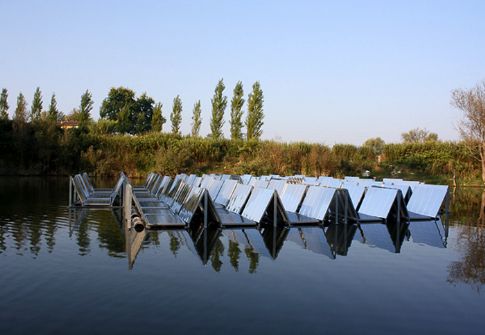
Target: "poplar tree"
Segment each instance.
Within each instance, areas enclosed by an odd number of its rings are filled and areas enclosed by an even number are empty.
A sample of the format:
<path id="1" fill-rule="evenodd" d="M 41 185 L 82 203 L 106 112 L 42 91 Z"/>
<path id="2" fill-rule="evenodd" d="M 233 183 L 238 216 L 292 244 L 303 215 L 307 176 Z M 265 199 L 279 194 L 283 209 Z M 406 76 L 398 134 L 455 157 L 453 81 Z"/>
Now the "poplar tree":
<path id="1" fill-rule="evenodd" d="M 17 99 L 17 105 L 15 110 L 14 121 L 21 123 L 25 123 L 27 119 L 27 103 L 23 94 L 19 92 L 19 95 Z"/>
<path id="2" fill-rule="evenodd" d="M 51 97 L 50 106 L 49 104 L 48 113 L 48 119 L 53 121 L 57 121 L 59 116 L 59 112 L 57 107 L 57 103 L 55 93 L 53 93 Z"/>
<path id="3" fill-rule="evenodd" d="M 174 98 L 173 103 L 173 107 L 172 112 L 170 116 L 170 118 L 172 125 L 172 133 L 175 134 L 180 134 L 180 126 L 182 119 L 182 102 L 179 95 L 178 95 Z"/>
<path id="4" fill-rule="evenodd" d="M 43 102 L 42 99 L 42 95 L 41 91 L 39 87 L 37 87 L 34 93 L 31 109 L 31 113 L 30 116 L 31 121 L 35 121 L 40 119 L 41 115 Z"/>
<path id="5" fill-rule="evenodd" d="M 8 92 L 6 88 L 3 88 L 0 97 L 0 119 L 3 120 L 8 120 L 8 111 L 9 107 L 8 102 Z"/>
<path id="6" fill-rule="evenodd" d="M 163 128 L 163 124 L 167 121 L 166 120 L 163 116 L 162 111 L 162 107 L 163 107 L 162 103 L 156 103 L 153 109 L 153 113 L 151 125 L 152 127 L 152 131 L 157 132 L 161 132 Z"/>
<path id="7" fill-rule="evenodd" d="M 261 136 L 264 116 L 263 110 L 263 106 L 264 98 L 263 93 L 260 87 L 260 84 L 257 80 L 252 87 L 252 93 L 249 94 L 248 99 L 248 110 L 246 122 L 247 132 L 247 139 L 250 140 L 254 139 L 258 141 Z"/>
<path id="8" fill-rule="evenodd" d="M 224 122 L 223 117 L 224 119 L 224 112 L 227 105 L 227 97 L 223 95 L 223 93 L 225 86 L 222 79 L 220 79 L 214 91 L 214 95 L 211 101 L 212 103 L 212 114 L 210 126 L 211 130 L 211 137 L 215 139 L 219 139 L 219 138 L 223 137 L 222 129 Z"/>
<path id="9" fill-rule="evenodd" d="M 92 99 L 92 94 L 87 90 L 81 95 L 81 100 L 79 112 L 79 118 L 80 126 L 85 126 L 87 123 L 91 118 L 91 112 L 93 108 L 94 103 Z"/>
<path id="10" fill-rule="evenodd" d="M 192 122 L 192 126 L 191 135 L 196 137 L 199 136 L 200 129 L 202 120 L 201 117 L 201 103 L 199 99 L 194 105 L 193 111 Z"/>
<path id="11" fill-rule="evenodd" d="M 242 131 L 243 123 L 242 118 L 243 114 L 242 107 L 245 101 L 244 96 L 243 86 L 241 81 L 238 81 L 233 91 L 233 97 L 231 101 L 231 114 L 230 127 L 231 139 L 238 140 L 242 138 Z"/>

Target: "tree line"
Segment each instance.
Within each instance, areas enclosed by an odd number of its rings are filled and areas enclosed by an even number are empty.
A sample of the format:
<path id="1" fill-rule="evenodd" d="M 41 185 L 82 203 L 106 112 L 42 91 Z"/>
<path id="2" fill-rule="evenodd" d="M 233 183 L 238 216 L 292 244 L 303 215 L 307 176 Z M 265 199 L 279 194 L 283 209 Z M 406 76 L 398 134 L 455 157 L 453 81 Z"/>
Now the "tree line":
<path id="1" fill-rule="evenodd" d="M 17 124 L 42 120 L 61 121 L 73 120 L 78 122 L 80 128 L 92 128 L 101 133 L 140 134 L 151 132 L 162 132 L 167 119 L 164 115 L 163 104 L 144 93 L 137 97 L 133 90 L 123 87 L 111 88 L 106 98 L 102 101 L 99 113 L 100 118 L 97 122 L 93 121 L 91 114 L 94 106 L 91 92 L 87 89 L 82 95 L 79 107 L 72 110 L 69 114 L 65 115 L 58 109 L 55 92 L 51 97 L 48 107 L 45 110 L 41 89 L 36 87 L 29 112 L 24 94 L 19 93 L 12 120 Z M 233 90 L 233 96 L 230 102 L 229 122 L 230 126 L 230 138 L 236 140 L 259 140 L 262 134 L 262 129 L 264 122 L 264 96 L 259 81 L 255 82 L 247 98 L 247 112 L 245 120 L 243 108 L 246 101 L 244 97 L 244 90 L 242 82 L 238 81 Z M 211 102 L 210 137 L 214 139 L 220 139 L 224 137 L 223 128 L 225 121 L 225 114 L 228 103 L 228 98 L 224 93 L 226 88 L 221 78 L 215 88 Z M 173 100 L 172 109 L 169 117 L 171 124 L 171 133 L 181 135 L 180 126 L 181 128 L 183 105 L 179 94 Z M 201 101 L 199 100 L 194 103 L 192 110 L 191 127 L 190 136 L 199 137 L 202 121 Z M 3 87 L 0 98 L 0 119 L 9 120 L 8 90 Z"/>

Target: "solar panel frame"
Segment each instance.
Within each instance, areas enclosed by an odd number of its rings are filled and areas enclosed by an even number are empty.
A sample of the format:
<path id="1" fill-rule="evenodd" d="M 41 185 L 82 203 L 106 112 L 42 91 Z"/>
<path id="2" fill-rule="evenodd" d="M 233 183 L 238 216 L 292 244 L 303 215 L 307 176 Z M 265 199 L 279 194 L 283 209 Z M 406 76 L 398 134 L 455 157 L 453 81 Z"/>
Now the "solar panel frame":
<path id="1" fill-rule="evenodd" d="M 336 193 L 337 189 L 333 188 L 324 187 L 318 186 L 309 186 L 304 199 L 298 212 L 299 214 L 322 221 L 324 220 L 326 216 Z"/>
<path id="2" fill-rule="evenodd" d="M 235 189 L 226 207 L 229 211 L 235 212 L 240 214 L 244 207 L 252 191 L 253 187 L 249 185 L 242 184 L 238 184 Z"/>
<path id="3" fill-rule="evenodd" d="M 393 205 L 395 201 L 399 190 L 395 189 L 388 188 L 374 187 L 369 187 L 361 204 L 359 208 L 358 213 L 383 219 L 387 219 L 389 215 Z"/>
<path id="4" fill-rule="evenodd" d="M 225 207 L 228 204 L 233 193 L 238 184 L 239 183 L 235 180 L 231 179 L 226 179 L 228 180 L 225 180 L 216 198 L 215 199 L 215 203 L 219 204 Z"/>
<path id="5" fill-rule="evenodd" d="M 286 184 L 281 197 L 282 204 L 287 211 L 296 213 L 301 204 L 303 200 L 308 186 L 303 184 Z"/>
<path id="6" fill-rule="evenodd" d="M 422 184 L 420 185 L 416 185 L 410 198 L 407 205 L 407 208 L 409 212 L 425 216 L 431 218 L 436 218 L 439 214 L 440 209 L 448 194 L 448 186 L 444 185 L 432 185 Z"/>

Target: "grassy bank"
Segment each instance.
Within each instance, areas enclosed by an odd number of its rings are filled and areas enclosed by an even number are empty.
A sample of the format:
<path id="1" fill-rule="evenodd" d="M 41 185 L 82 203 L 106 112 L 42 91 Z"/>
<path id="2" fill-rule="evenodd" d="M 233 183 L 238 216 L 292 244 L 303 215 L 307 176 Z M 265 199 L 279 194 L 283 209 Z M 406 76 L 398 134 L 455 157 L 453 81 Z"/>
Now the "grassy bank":
<path id="1" fill-rule="evenodd" d="M 299 143 L 282 143 L 271 141 L 254 141 L 214 140 L 209 138 L 187 137 L 161 133 L 152 133 L 136 136 L 96 134 L 85 129 L 62 130 L 48 122 L 26 123 L 20 127 L 9 121 L 0 123 L 0 175 L 62 175 L 84 170 L 96 175 L 113 175 L 123 170 L 133 177 L 146 175 L 150 171 L 173 175 L 180 172 L 195 173 L 271 174 L 290 175 L 296 174 L 341 176 L 350 175 L 360 175 L 367 170 L 375 177 L 391 176 L 440 182 L 451 182 L 454 174 L 459 183 L 478 184 L 480 166 L 476 158 L 477 153 L 471 152 L 461 142 L 435 142 L 408 144 L 387 144 L 378 150 L 370 146 L 359 146 L 340 144 L 331 147 L 321 144 Z"/>

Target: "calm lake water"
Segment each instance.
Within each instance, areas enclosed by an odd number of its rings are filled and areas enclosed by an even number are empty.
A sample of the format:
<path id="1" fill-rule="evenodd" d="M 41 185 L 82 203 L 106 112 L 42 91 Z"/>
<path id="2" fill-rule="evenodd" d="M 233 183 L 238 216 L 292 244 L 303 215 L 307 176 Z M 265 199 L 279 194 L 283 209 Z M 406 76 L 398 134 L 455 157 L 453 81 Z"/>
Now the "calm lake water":
<path id="1" fill-rule="evenodd" d="M 68 188 L 67 178 L 0 178 L 0 334 L 136 334 L 210 333 L 215 334 L 294 334 L 353 333 L 383 334 L 398 333 L 483 334 L 485 330 L 485 218 L 480 215 L 483 201 L 482 190 L 472 189 L 456 190 L 453 195 L 448 233 L 440 222 L 416 222 L 399 231 L 381 224 L 343 227 L 332 225 L 326 228 L 307 228 L 260 232 L 256 229 L 211 231 L 199 236 L 194 232 L 162 231 L 125 234 L 114 211 L 108 210 L 68 210 L 67 205 Z"/>

